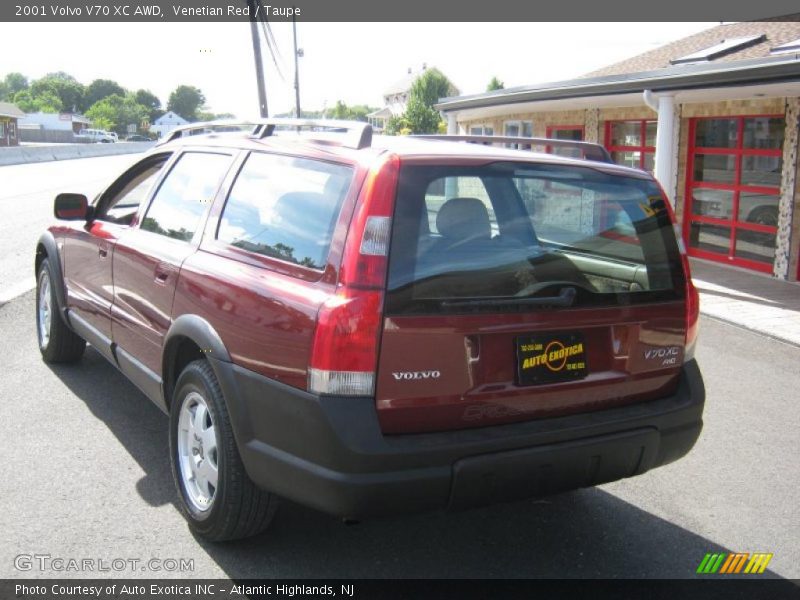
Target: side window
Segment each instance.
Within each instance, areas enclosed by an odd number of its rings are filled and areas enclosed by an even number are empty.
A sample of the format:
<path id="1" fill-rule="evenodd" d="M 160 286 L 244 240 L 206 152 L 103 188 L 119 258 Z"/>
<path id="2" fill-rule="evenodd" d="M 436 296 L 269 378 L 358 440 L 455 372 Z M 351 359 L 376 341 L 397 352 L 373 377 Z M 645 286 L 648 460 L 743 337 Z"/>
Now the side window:
<path id="1" fill-rule="evenodd" d="M 199 225 L 207 204 L 211 202 L 231 162 L 231 157 L 227 155 L 195 152 L 189 152 L 182 155 L 170 171 L 154 197 L 141 224 L 142 229 L 177 239 L 187 241 L 191 240 Z"/>
<path id="2" fill-rule="evenodd" d="M 168 159 L 170 155 L 165 155 L 158 158 L 136 166 L 125 175 L 126 183 L 122 183 L 122 188 L 116 192 L 112 192 L 112 196 L 109 200 L 104 199 L 99 213 L 96 218 L 100 220 L 122 224 L 130 225 L 140 206 L 161 170 Z"/>
<path id="3" fill-rule="evenodd" d="M 340 207 L 352 180 L 352 168 L 319 161 L 257 153 L 253 153 L 247 159 L 232 188 L 220 220 L 217 239 L 245 250 L 316 269 L 324 268 Z"/>

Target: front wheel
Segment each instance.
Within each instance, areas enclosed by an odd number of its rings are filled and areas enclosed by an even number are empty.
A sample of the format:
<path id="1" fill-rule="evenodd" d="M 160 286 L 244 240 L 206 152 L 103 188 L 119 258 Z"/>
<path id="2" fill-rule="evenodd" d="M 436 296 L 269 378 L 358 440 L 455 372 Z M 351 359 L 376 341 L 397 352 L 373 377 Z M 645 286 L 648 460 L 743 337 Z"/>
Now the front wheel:
<path id="1" fill-rule="evenodd" d="M 86 342 L 71 330 L 67 326 L 59 313 L 58 305 L 54 286 L 57 284 L 52 275 L 49 259 L 44 259 L 40 265 L 37 278 L 36 313 L 37 338 L 40 351 L 45 362 L 54 363 L 74 362 L 81 358 L 85 350 Z"/>
<path id="2" fill-rule="evenodd" d="M 277 497 L 260 489 L 249 479 L 238 452 L 224 398 L 216 376 L 207 360 L 196 360 L 185 368 L 178 379 L 170 413 L 170 449 L 172 470 L 179 496 L 181 510 L 193 530 L 210 541 L 222 541 L 243 538 L 260 533 L 269 525 L 277 507 Z"/>

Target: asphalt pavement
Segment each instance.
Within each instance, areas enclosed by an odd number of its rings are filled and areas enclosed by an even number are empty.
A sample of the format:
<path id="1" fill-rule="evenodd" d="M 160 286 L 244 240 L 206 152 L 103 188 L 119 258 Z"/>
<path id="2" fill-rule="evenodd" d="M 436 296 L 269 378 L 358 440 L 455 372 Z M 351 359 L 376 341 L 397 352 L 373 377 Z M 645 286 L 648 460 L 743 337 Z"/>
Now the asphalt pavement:
<path id="1" fill-rule="evenodd" d="M 0 577 L 169 577 L 380 578 L 384 577 L 489 578 L 552 577 L 692 577 L 706 552 L 769 552 L 775 554 L 764 577 L 800 578 L 800 511 L 796 497 L 800 484 L 800 413 L 798 406 L 800 348 L 703 317 L 697 354 L 708 390 L 704 432 L 694 450 L 680 461 L 632 479 L 552 497 L 450 514 L 432 514 L 384 519 L 351 525 L 284 501 L 271 528 L 261 536 L 234 543 L 212 545 L 194 538 L 177 510 L 167 454 L 167 418 L 90 347 L 81 363 L 71 366 L 47 366 L 39 359 L 34 330 L 34 294 L 30 292 L 0 307 L 0 333 L 4 348 L 0 395 L 0 453 L 4 464 L 0 487 Z M 97 569 L 119 558 L 128 562 L 122 571 L 95 573 L 54 569 L 53 559 L 89 560 Z M 164 571 L 170 559 L 191 561 L 192 569 Z M 163 567 L 130 566 L 131 561 L 154 559 Z"/>
<path id="2" fill-rule="evenodd" d="M 0 167 L 0 204 L 4 208 L 0 225 L 0 305 L 35 286 L 33 267 L 34 251 L 38 238 L 54 220 L 53 213 L 53 204 L 56 194 L 62 192 L 84 193 L 90 200 L 130 164 L 139 158 L 138 154 L 6 166 Z"/>

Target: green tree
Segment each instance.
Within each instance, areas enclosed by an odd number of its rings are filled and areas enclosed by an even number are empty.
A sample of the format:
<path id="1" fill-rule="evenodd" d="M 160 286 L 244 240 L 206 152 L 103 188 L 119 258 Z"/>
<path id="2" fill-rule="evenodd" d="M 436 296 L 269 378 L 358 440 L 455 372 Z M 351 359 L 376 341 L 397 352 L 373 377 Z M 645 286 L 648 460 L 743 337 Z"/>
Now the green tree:
<path id="1" fill-rule="evenodd" d="M 13 72 L 6 75 L 3 81 L 0 82 L 0 100 L 11 100 L 19 92 L 28 88 L 29 84 L 27 78 L 20 73 L 16 72 Z"/>
<path id="2" fill-rule="evenodd" d="M 327 117 L 335 119 L 367 121 L 367 115 L 378 109 L 364 105 L 359 105 L 349 106 L 339 99 L 331 110 L 327 112 Z"/>
<path id="3" fill-rule="evenodd" d="M 439 113 L 434 107 L 440 98 L 455 94 L 456 90 L 452 83 L 437 69 L 433 68 L 428 70 L 414 81 L 410 91 L 406 109 L 403 115 L 405 127 L 401 127 L 397 132 L 402 134 L 403 130 L 408 130 L 412 133 L 421 134 L 438 133 L 443 122 Z M 387 133 L 389 128 L 387 123 Z"/>
<path id="4" fill-rule="evenodd" d="M 384 131 L 387 135 L 407 135 L 413 133 L 404 115 L 397 115 L 389 118 L 386 123 Z"/>
<path id="5" fill-rule="evenodd" d="M 197 120 L 197 114 L 199 109 L 205 104 L 206 100 L 201 90 L 193 86 L 180 85 L 171 93 L 167 105 L 167 109 L 178 114 L 188 121 L 193 121 Z"/>
<path id="6" fill-rule="evenodd" d="M 97 102 L 86 112 L 86 116 L 99 128 L 113 130 L 120 134 L 126 134 L 128 125 L 133 124 L 138 128 L 140 124 L 148 115 L 148 108 L 138 103 L 134 94 L 128 94 L 124 96 L 114 94 Z"/>
<path id="7" fill-rule="evenodd" d="M 137 103 L 148 108 L 150 122 L 152 122 L 164 114 L 162 108 L 160 99 L 154 94 L 148 90 L 140 89 L 135 92 L 135 98 Z"/>
<path id="8" fill-rule="evenodd" d="M 125 89 L 116 82 L 112 80 L 104 79 L 95 79 L 86 88 L 83 101 L 82 110 L 86 110 L 99 101 L 112 95 L 124 96 L 126 93 Z"/>
<path id="9" fill-rule="evenodd" d="M 416 97 L 422 101 L 427 106 L 432 106 L 438 102 L 440 98 L 455 95 L 456 89 L 448 79 L 437 68 L 432 68 L 426 70 L 422 75 L 415 80 L 409 93 L 409 98 Z"/>
<path id="10" fill-rule="evenodd" d="M 41 112 L 50 113 L 55 113 L 61 111 L 63 107 L 60 98 L 51 91 L 47 90 L 42 91 L 39 95 L 34 96 L 30 90 L 24 89 L 16 93 L 13 97 L 13 103 L 24 112 L 29 113 Z"/>
<path id="11" fill-rule="evenodd" d="M 437 133 L 442 120 L 438 111 L 434 108 L 425 104 L 421 98 L 417 97 L 411 96 L 408 101 L 404 116 L 408 126 L 412 133 L 421 134 L 426 134 Z"/>
<path id="12" fill-rule="evenodd" d="M 486 91 L 489 92 L 504 89 L 504 83 L 495 76 L 493 76 L 488 85 Z"/>
<path id="13" fill-rule="evenodd" d="M 44 77 L 33 82 L 30 86 L 30 90 L 34 98 L 38 97 L 46 92 L 50 92 L 56 95 L 61 101 L 61 110 L 69 111 L 78 110 L 83 106 L 83 98 L 85 91 L 84 86 L 78 82 L 71 76 L 63 72 L 49 73 Z"/>
<path id="14" fill-rule="evenodd" d="M 346 104 L 342 100 L 338 100 L 334 106 L 329 113 L 330 118 L 335 119 L 347 119 L 349 114 L 349 110 Z"/>
<path id="15" fill-rule="evenodd" d="M 232 113 L 216 113 L 200 110 L 202 111 L 198 111 L 197 116 L 198 121 L 205 121 L 228 120 L 232 120 L 237 117 Z"/>

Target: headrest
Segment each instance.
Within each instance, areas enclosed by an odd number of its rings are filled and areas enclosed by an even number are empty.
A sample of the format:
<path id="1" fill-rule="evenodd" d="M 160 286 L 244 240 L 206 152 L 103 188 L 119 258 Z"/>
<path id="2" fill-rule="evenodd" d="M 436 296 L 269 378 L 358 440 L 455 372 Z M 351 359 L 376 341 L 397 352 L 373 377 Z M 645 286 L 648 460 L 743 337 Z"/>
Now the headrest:
<path id="1" fill-rule="evenodd" d="M 438 213 L 436 221 L 438 232 L 446 238 L 456 241 L 478 238 L 491 239 L 491 227 L 489 215 L 486 207 L 483 202 L 476 198 L 457 197 L 447 200 L 441 207 Z"/>

